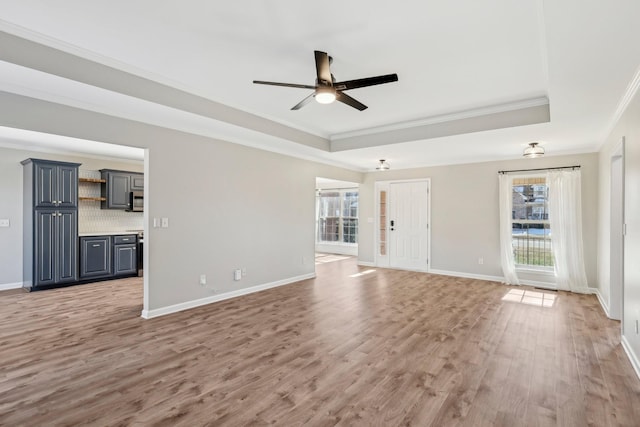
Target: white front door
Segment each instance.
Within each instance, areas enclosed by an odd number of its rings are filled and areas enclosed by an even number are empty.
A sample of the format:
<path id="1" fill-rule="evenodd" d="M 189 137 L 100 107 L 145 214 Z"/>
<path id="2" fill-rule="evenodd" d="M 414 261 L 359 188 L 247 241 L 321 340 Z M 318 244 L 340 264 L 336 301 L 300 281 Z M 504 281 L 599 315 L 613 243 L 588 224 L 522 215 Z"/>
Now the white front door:
<path id="1" fill-rule="evenodd" d="M 389 267 L 414 270 L 428 270 L 428 264 L 428 181 L 418 181 L 416 182 L 389 183 L 389 210 L 388 214 L 389 258 Z"/>

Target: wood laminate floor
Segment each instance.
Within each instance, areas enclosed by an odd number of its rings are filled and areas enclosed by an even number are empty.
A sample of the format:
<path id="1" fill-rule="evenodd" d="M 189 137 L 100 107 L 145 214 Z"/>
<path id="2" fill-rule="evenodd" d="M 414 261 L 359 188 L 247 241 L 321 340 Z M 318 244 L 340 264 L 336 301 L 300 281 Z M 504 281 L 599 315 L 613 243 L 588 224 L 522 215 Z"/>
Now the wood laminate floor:
<path id="1" fill-rule="evenodd" d="M 496 283 L 418 273 L 357 267 L 354 258 L 317 265 L 318 278 L 150 320 L 141 319 L 142 281 L 136 278 L 33 293 L 0 292 L 0 426 L 96 425 L 239 426 L 245 425 L 378 426 L 595 426 L 640 426 L 640 383 L 620 346 L 618 322 L 606 319 L 594 296 L 508 287 Z"/>

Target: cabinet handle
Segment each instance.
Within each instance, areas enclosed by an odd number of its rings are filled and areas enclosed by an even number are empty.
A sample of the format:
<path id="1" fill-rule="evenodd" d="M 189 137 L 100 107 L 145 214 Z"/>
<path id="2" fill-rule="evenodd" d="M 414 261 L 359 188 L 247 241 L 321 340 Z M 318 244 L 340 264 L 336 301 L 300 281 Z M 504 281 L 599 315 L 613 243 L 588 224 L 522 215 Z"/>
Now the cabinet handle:
<path id="1" fill-rule="evenodd" d="M 125 241 L 129 241 L 129 239 L 128 238 L 124 238 L 121 240 Z"/>
<path id="2" fill-rule="evenodd" d="M 100 247 L 100 244 L 93 244 L 92 247 Z"/>

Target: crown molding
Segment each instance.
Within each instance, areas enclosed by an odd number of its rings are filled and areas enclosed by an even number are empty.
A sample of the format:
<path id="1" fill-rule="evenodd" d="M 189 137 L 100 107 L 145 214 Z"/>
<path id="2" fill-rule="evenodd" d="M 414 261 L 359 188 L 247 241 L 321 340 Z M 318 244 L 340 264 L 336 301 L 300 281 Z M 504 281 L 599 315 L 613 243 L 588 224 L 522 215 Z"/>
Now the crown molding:
<path id="1" fill-rule="evenodd" d="M 631 101 L 635 96 L 637 94 L 640 87 L 640 68 L 639 66 L 621 98 L 608 126 L 605 135 L 605 140 L 601 144 L 602 147 L 606 142 L 606 138 L 610 135 L 629 105 Z"/>
<path id="2" fill-rule="evenodd" d="M 425 126 L 476 117 L 534 107 L 549 105 L 548 97 L 544 96 L 542 97 L 532 98 L 466 110 L 423 118 L 416 120 L 395 123 L 374 127 L 359 130 L 340 133 L 332 135 L 330 139 L 332 142 L 348 138 L 371 135 L 383 132 L 403 130 L 418 127 Z"/>

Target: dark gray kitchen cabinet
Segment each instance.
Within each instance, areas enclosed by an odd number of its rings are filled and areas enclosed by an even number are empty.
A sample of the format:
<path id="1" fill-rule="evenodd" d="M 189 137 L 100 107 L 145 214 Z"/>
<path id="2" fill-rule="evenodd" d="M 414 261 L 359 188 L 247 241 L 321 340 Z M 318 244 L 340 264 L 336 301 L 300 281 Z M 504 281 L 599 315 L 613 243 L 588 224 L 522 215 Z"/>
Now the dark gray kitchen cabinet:
<path id="1" fill-rule="evenodd" d="M 130 173 L 107 170 L 101 170 L 102 178 L 106 181 L 102 187 L 101 196 L 107 200 L 101 202 L 101 209 L 116 209 L 125 210 L 129 208 L 129 193 L 131 190 L 131 178 Z"/>
<path id="2" fill-rule="evenodd" d="M 77 206 L 78 164 L 37 159 L 26 159 L 23 163 L 23 183 L 24 187 L 23 202 L 23 237 L 23 286 L 29 290 L 43 289 L 75 282 L 78 276 L 78 217 Z"/>
<path id="3" fill-rule="evenodd" d="M 34 159 L 26 159 L 32 163 L 35 187 L 33 188 L 34 192 L 34 207 L 41 208 L 73 208 L 77 207 L 78 199 L 77 189 L 78 187 L 77 166 L 63 164 L 58 162 L 42 161 Z"/>
<path id="4" fill-rule="evenodd" d="M 126 236 L 116 236 L 113 247 L 114 255 L 113 254 L 114 262 L 114 269 L 113 274 L 117 276 L 126 275 L 137 274 L 137 259 L 136 240 L 136 236 L 130 236 L 133 242 L 133 243 L 122 242 L 123 239 L 118 239 L 118 237 L 128 237 Z"/>
<path id="5" fill-rule="evenodd" d="M 36 275 L 33 286 L 53 285 L 77 281 L 77 246 L 75 242 L 77 238 L 77 210 L 38 209 L 35 213 L 35 241 L 34 262 Z"/>
<path id="6" fill-rule="evenodd" d="M 145 175 L 141 174 L 132 173 L 131 176 L 131 191 L 143 191 L 144 189 L 144 176 Z"/>
<path id="7" fill-rule="evenodd" d="M 108 277 L 112 275 L 112 257 L 111 259 L 112 249 L 111 236 L 92 236 L 88 237 L 80 237 L 80 267 L 79 271 L 81 279 L 98 278 Z"/>
<path id="8" fill-rule="evenodd" d="M 107 169 L 102 169 L 100 171 L 105 182 L 102 186 L 101 191 L 101 196 L 107 200 L 101 202 L 101 209 L 113 209 L 126 210 L 131 209 L 129 195 L 131 191 L 144 191 L 144 175 L 137 173 Z"/>

